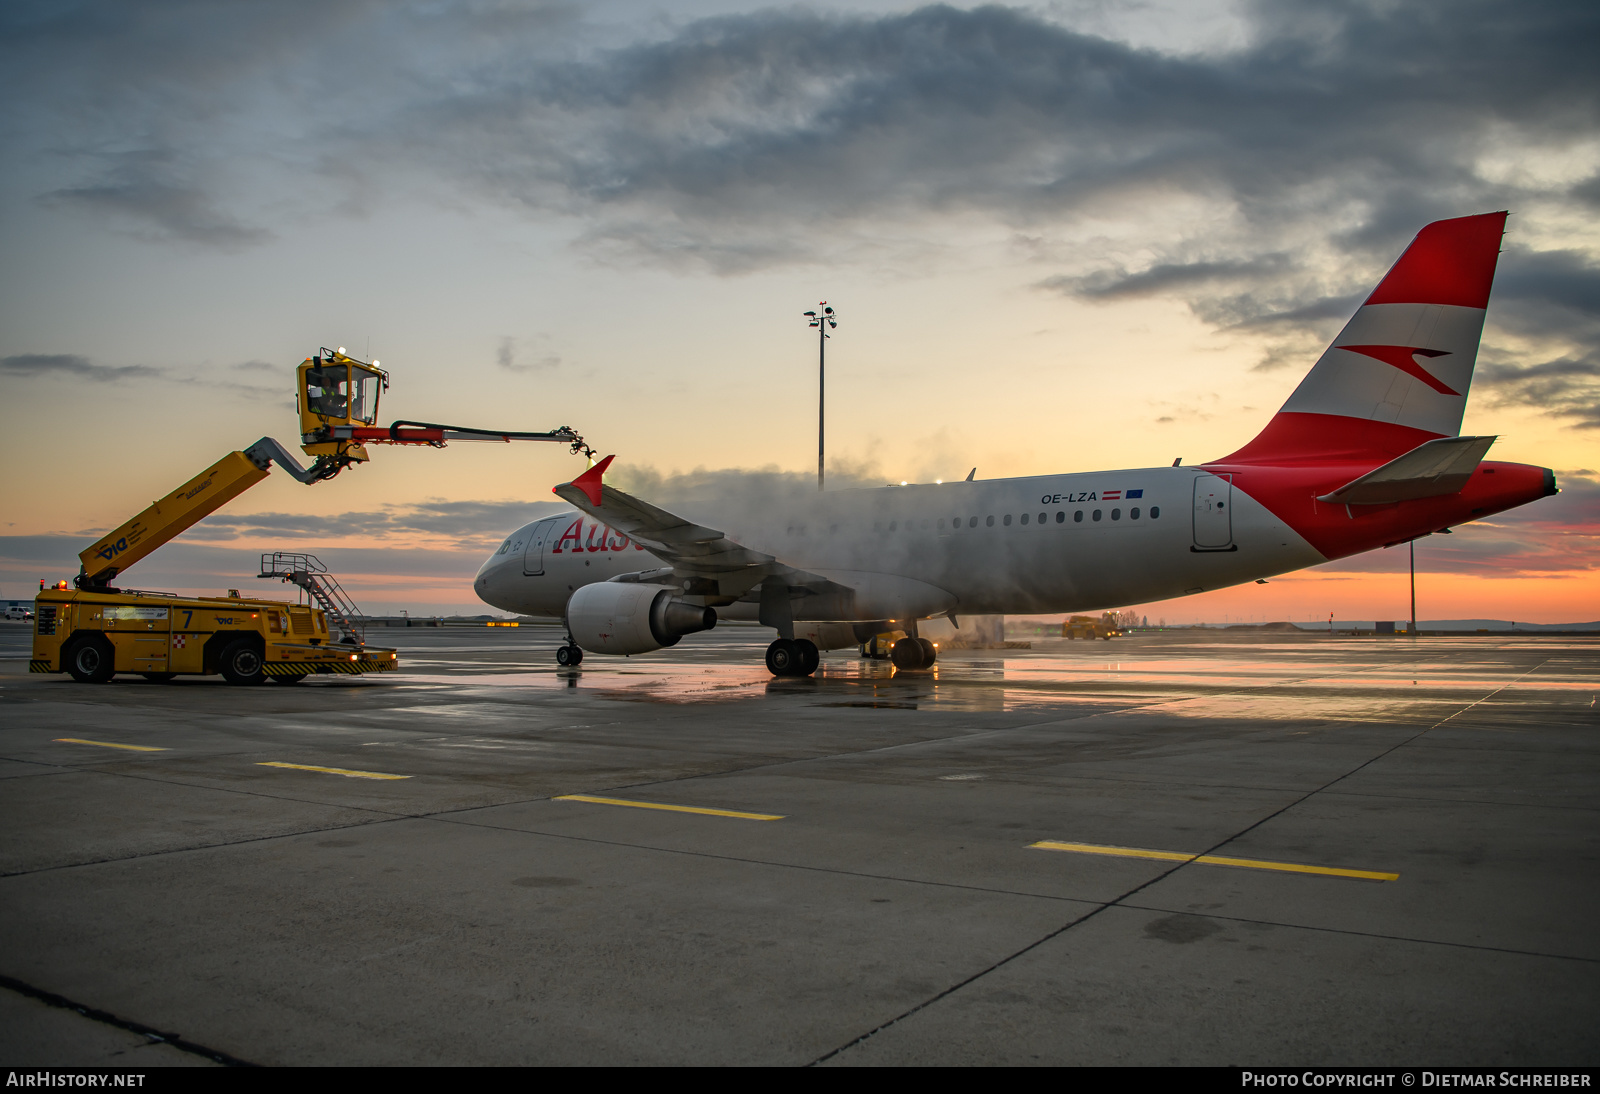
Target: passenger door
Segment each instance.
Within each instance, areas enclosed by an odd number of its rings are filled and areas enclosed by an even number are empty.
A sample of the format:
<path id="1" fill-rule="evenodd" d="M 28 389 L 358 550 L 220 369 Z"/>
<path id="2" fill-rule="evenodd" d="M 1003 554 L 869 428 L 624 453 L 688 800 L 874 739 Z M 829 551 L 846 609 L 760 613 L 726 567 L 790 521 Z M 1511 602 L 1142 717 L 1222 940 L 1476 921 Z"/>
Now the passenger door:
<path id="1" fill-rule="evenodd" d="M 528 539 L 523 555 L 524 574 L 528 576 L 543 575 L 543 553 L 546 540 L 556 522 L 555 518 L 535 523 L 527 530 Z"/>
<path id="2" fill-rule="evenodd" d="M 1231 545 L 1231 476 L 1205 474 L 1195 477 L 1194 486 L 1193 540 L 1195 550 L 1228 550 Z"/>

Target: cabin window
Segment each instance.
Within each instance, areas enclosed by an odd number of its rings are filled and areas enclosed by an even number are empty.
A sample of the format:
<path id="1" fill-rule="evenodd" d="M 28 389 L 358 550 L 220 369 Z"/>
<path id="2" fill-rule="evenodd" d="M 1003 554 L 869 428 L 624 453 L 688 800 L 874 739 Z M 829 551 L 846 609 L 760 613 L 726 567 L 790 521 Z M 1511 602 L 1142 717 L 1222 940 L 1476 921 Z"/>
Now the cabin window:
<path id="1" fill-rule="evenodd" d="M 1047 519 L 1047 514 L 1043 512 L 1038 515 L 1038 523 L 1042 524 L 1046 523 Z"/>
<path id="2" fill-rule="evenodd" d="M 1120 520 L 1121 516 L 1121 508 L 1114 508 L 1111 512 L 1111 520 Z"/>
<path id="3" fill-rule="evenodd" d="M 1030 522 L 1030 518 L 1029 514 L 1022 514 L 1020 518 L 1021 524 L 1026 525 Z"/>
<path id="4" fill-rule="evenodd" d="M 1091 513 L 1092 520 L 1097 522 L 1102 519 L 1102 510 L 1096 509 Z"/>
<path id="5" fill-rule="evenodd" d="M 1003 516 L 1003 524 L 1009 527 L 1012 523 L 1012 517 L 1009 513 Z"/>
<path id="6" fill-rule="evenodd" d="M 972 516 L 968 522 L 968 528 L 975 528 L 977 525 L 978 519 L 976 516 Z"/>
<path id="7" fill-rule="evenodd" d="M 993 527 L 994 523 L 994 518 L 991 514 L 985 518 L 986 527 Z"/>
<path id="8" fill-rule="evenodd" d="M 1083 511 L 1079 510 L 1074 512 L 1074 522 L 1082 522 L 1084 515 Z"/>
<path id="9" fill-rule="evenodd" d="M 1160 515 L 1160 508 L 1157 506 L 1151 506 L 1149 514 L 1151 519 L 1157 519 Z"/>
<path id="10" fill-rule="evenodd" d="M 946 522 L 944 518 L 940 518 L 937 523 L 937 528 L 941 531 L 945 529 Z"/>
<path id="11" fill-rule="evenodd" d="M 1058 511 L 1055 518 L 1057 523 L 1064 523 L 1065 515 L 1064 511 Z"/>
<path id="12" fill-rule="evenodd" d="M 1140 507 L 1135 507 L 1130 510 L 1130 518 L 1136 520 L 1140 517 Z"/>

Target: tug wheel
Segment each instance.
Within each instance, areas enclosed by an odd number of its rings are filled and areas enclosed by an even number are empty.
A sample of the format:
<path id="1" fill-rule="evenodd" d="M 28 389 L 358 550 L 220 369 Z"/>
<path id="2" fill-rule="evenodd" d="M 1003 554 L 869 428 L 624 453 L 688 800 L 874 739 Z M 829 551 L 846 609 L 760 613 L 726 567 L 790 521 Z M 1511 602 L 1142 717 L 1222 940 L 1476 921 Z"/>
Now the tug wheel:
<path id="1" fill-rule="evenodd" d="M 66 667 L 71 676 L 79 683 L 103 683 L 109 681 L 114 674 L 114 651 L 108 640 L 98 635 L 92 635 L 78 640 L 72 645 L 66 657 Z"/>
<path id="2" fill-rule="evenodd" d="M 258 685 L 266 679 L 263 669 L 263 656 L 255 643 L 248 639 L 240 639 L 225 648 L 219 656 L 218 669 L 229 684 L 243 686 Z"/>

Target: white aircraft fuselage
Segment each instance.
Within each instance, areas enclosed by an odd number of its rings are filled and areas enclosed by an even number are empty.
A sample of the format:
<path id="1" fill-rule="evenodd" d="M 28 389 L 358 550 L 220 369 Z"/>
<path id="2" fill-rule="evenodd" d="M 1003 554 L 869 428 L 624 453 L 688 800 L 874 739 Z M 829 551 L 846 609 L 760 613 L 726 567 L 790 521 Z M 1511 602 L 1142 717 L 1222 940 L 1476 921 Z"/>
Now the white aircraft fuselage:
<path id="1" fill-rule="evenodd" d="M 695 520 L 721 528 L 737 542 L 862 590 L 861 619 L 895 619 L 942 614 L 1016 614 L 1085 611 L 1175 597 L 1298 569 L 1326 560 L 1306 540 L 1228 481 L 1196 468 L 1164 468 L 827 492 L 782 514 L 689 513 Z M 506 611 L 560 618 L 571 593 L 585 584 L 666 564 L 626 537 L 575 511 L 535 521 L 514 532 L 478 573 L 474 588 L 483 600 Z M 752 602 L 718 608 L 724 618 L 757 618 Z"/>

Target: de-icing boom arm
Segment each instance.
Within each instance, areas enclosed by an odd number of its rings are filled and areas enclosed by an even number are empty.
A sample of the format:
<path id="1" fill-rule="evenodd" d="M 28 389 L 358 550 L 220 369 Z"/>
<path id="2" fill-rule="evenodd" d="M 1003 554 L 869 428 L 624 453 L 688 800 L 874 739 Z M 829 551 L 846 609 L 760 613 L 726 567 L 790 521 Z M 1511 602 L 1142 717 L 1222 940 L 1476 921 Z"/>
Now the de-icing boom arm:
<path id="1" fill-rule="evenodd" d="M 268 476 L 274 462 L 298 481 L 307 485 L 336 477 L 346 467 L 368 459 L 363 443 L 442 446 L 450 440 L 547 441 L 569 444 L 573 453 L 593 454 L 580 435 L 566 426 L 545 433 L 489 430 L 405 421 L 383 427 L 375 425 L 378 397 L 388 384 L 388 374 L 374 362 L 364 363 L 338 351 L 324 349 L 298 367 L 296 393 L 301 417 L 302 449 L 315 460 L 306 468 L 277 440 L 265 436 L 246 449 L 231 453 L 81 552 L 82 569 L 75 582 L 83 589 L 106 590 L 115 577 Z"/>

